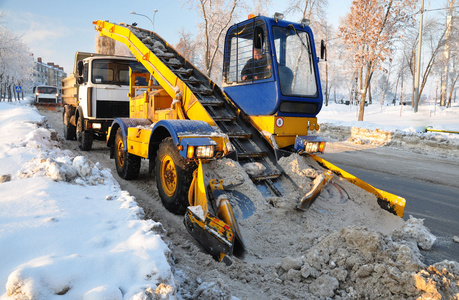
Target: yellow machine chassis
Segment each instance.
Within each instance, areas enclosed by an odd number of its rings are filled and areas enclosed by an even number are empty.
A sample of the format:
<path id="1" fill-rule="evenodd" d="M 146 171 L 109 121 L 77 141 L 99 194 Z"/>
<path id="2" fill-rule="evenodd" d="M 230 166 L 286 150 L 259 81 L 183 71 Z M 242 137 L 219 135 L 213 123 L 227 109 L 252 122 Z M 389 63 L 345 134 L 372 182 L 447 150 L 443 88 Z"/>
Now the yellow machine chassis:
<path id="1" fill-rule="evenodd" d="M 272 145 L 275 148 L 271 139 L 272 138 L 274 139 L 278 148 L 284 148 L 294 144 L 297 136 L 304 136 L 308 135 L 309 131 L 319 130 L 319 125 L 317 122 L 317 118 L 291 117 L 283 117 L 272 115 L 274 116 L 250 116 L 252 123 L 265 137 Z"/>

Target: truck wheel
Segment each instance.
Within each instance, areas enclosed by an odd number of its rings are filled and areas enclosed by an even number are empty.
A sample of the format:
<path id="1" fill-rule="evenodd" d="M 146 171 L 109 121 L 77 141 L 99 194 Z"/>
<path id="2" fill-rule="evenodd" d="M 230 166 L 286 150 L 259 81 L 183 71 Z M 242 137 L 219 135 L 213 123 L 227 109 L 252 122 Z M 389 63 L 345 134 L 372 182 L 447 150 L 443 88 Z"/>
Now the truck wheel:
<path id="1" fill-rule="evenodd" d="M 64 138 L 67 140 L 74 140 L 76 136 L 76 128 L 74 125 L 70 124 L 70 114 L 68 110 L 68 107 L 65 107 L 64 110 L 63 122 L 64 126 Z"/>
<path id="2" fill-rule="evenodd" d="M 195 163 L 188 163 L 180 154 L 177 148 L 173 143 L 172 138 L 166 138 L 161 143 L 158 150 L 155 167 L 155 173 L 158 191 L 162 202 L 166 209 L 175 214 L 183 215 L 185 212 L 188 205 L 188 193 L 192 179 L 193 172 L 196 168 Z"/>
<path id="3" fill-rule="evenodd" d="M 76 132 L 76 136 L 78 143 L 80 149 L 84 151 L 90 151 L 92 147 L 93 137 L 93 133 L 89 131 L 84 131 L 83 121 L 83 117 L 79 117 L 77 123 Z"/>
<path id="4" fill-rule="evenodd" d="M 115 138 L 114 150 L 115 162 L 118 175 L 122 178 L 126 180 L 130 180 L 135 179 L 138 177 L 140 171 L 141 161 L 141 157 L 132 154 L 127 152 L 124 148 L 124 142 L 122 132 L 120 128 L 118 128 Z"/>

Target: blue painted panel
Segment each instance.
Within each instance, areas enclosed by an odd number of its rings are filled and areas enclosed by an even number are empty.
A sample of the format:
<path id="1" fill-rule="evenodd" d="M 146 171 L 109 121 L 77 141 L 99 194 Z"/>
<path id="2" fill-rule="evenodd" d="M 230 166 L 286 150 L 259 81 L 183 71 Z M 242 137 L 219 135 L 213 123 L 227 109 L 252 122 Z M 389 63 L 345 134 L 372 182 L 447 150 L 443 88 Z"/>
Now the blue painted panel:
<path id="1" fill-rule="evenodd" d="M 252 84 L 246 84 L 234 86 L 229 86 L 224 88 L 225 92 L 240 109 L 249 115 L 269 115 L 275 113 L 278 109 L 278 102 L 276 82 L 271 80 L 267 81 L 258 81 Z"/>
<path id="2" fill-rule="evenodd" d="M 178 136 L 189 135 L 194 135 L 201 136 L 210 135 L 215 132 L 210 125 L 203 121 L 189 120 L 162 120 L 157 122 L 153 128 L 152 137 L 157 130 L 161 130 L 161 128 L 166 128 L 173 140 L 174 144 L 179 145 L 179 141 Z"/>

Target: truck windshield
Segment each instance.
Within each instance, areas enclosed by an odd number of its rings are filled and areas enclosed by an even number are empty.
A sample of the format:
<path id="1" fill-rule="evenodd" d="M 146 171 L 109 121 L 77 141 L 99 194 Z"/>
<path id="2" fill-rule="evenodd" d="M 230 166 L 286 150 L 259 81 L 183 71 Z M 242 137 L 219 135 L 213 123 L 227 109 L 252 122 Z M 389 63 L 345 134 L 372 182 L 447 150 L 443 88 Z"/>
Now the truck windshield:
<path id="1" fill-rule="evenodd" d="M 147 73 L 149 72 L 139 62 L 131 60 L 109 59 L 98 59 L 93 61 L 92 66 L 91 79 L 92 83 L 97 84 L 125 85 L 129 85 L 129 69 L 130 67 L 135 71 Z"/>
<path id="2" fill-rule="evenodd" d="M 273 26 L 274 42 L 281 89 L 282 95 L 293 96 L 316 97 L 318 92 L 314 64 L 314 59 L 312 55 L 312 50 L 308 33 L 304 31 L 294 29 L 294 26 L 286 27 Z"/>
<path id="3" fill-rule="evenodd" d="M 36 92 L 40 94 L 56 94 L 57 92 L 57 88 L 55 87 L 37 87 L 37 88 Z"/>

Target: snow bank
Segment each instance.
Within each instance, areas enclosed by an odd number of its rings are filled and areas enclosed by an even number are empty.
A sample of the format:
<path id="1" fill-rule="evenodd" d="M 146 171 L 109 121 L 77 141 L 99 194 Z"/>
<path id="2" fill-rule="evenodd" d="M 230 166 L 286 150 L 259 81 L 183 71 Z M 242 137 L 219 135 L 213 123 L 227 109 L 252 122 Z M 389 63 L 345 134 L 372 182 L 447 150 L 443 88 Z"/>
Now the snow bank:
<path id="1" fill-rule="evenodd" d="M 94 164 L 82 156 L 73 157 L 70 151 L 60 149 L 56 132 L 42 127 L 45 121 L 34 108 L 6 103 L 0 103 L 0 176 L 0 280 L 0 299 L 59 299 L 64 295 L 65 299 L 134 299 L 173 298 L 176 292 L 175 281 L 169 264 L 171 252 L 160 237 L 164 232 L 160 223 L 149 220 L 141 220 L 143 212 L 137 205 L 134 198 L 121 189 L 108 170 L 101 169 L 98 163 Z"/>
<path id="2" fill-rule="evenodd" d="M 455 133 L 429 132 L 424 131 L 428 127 L 435 129 L 459 132 L 458 118 L 459 114 L 459 105 L 448 108 L 427 106 L 420 106 L 418 113 L 414 113 L 410 107 L 371 105 L 365 108 L 364 121 L 358 123 L 356 111 L 357 107 L 330 103 L 328 107 L 324 107 L 318 116 L 321 124 L 320 135 L 327 139 L 346 140 L 356 143 L 400 147 L 419 153 L 427 153 L 444 156 L 459 156 L 459 134 Z"/>

